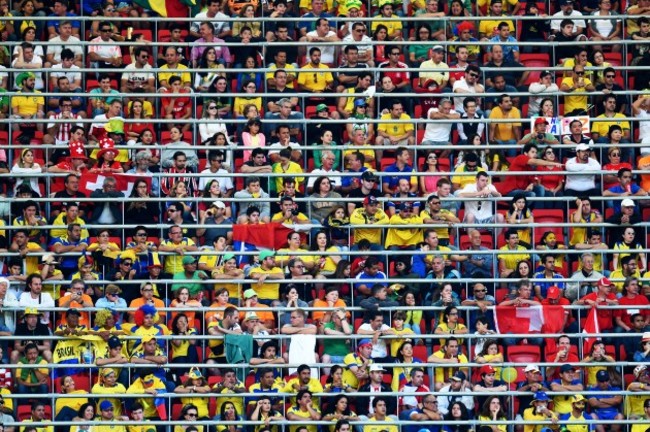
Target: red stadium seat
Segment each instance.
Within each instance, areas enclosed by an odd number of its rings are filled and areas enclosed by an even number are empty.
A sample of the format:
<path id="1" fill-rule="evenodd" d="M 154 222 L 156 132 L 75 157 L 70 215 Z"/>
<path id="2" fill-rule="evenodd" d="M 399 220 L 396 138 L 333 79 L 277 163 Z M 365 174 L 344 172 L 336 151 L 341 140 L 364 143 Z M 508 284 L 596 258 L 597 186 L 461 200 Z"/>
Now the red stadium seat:
<path id="1" fill-rule="evenodd" d="M 418 359 L 422 361 L 422 362 L 426 362 L 428 357 L 427 349 L 426 345 L 414 345 L 413 348 L 413 357 Z"/>

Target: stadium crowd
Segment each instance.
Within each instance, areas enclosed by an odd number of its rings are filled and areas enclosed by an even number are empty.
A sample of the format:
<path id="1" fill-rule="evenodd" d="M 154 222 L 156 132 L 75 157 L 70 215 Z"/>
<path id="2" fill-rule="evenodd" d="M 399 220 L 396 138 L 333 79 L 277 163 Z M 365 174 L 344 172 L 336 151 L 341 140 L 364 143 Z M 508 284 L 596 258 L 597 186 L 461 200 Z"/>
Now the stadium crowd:
<path id="1" fill-rule="evenodd" d="M 278 432 L 438 432 L 647 431 L 650 426 L 650 301 L 650 272 L 646 257 L 650 155 L 650 31 L 650 0 L 468 1 L 205 0 L 187 22 L 159 16 L 161 1 L 138 1 L 0 0 L 0 193 L 0 250 L 4 256 L 0 279 L 0 429 L 9 432 L 165 432 Z"/>

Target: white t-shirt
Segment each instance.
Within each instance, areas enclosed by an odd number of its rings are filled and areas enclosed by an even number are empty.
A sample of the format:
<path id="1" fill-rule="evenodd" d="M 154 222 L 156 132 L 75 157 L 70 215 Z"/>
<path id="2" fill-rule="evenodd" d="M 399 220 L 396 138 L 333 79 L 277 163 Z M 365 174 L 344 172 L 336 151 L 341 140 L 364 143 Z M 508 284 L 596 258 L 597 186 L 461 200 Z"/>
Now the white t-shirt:
<path id="1" fill-rule="evenodd" d="M 112 40 L 107 41 L 103 41 L 100 36 L 91 40 L 88 49 L 89 54 L 94 53 L 98 54 L 100 57 L 109 58 L 115 58 L 122 57 L 121 50 L 119 46 L 114 44 Z"/>
<path id="2" fill-rule="evenodd" d="M 40 72 L 36 72 L 31 69 L 25 69 L 25 71 L 28 71 L 34 74 L 35 78 L 35 90 L 43 90 L 44 88 L 43 74 Z M 36 64 L 42 68 L 43 64 L 43 59 L 40 57 L 35 55 L 31 63 Z M 16 80 L 20 73 L 21 72 L 14 72 L 14 88 L 18 90 L 23 87 L 17 85 Z M 10 65 L 15 68 L 15 65 L 18 60 L 19 59 L 15 59 Z"/>
<path id="3" fill-rule="evenodd" d="M 639 131 L 639 139 L 641 143 L 646 144 L 650 144 L 650 116 L 646 110 L 640 109 L 638 114 L 634 117 L 640 119 L 638 123 Z M 650 148 L 646 147 L 641 149 L 641 154 L 650 154 Z"/>
<path id="4" fill-rule="evenodd" d="M 362 37 L 361 41 L 355 41 L 351 33 L 343 38 L 343 42 L 347 45 L 353 45 L 357 47 L 359 56 L 361 58 L 365 56 L 367 51 L 372 51 L 372 39 L 368 36 L 364 34 Z M 352 22 L 349 24 L 353 24 Z"/>
<path id="5" fill-rule="evenodd" d="M 276 142 L 270 145 L 269 148 L 268 155 L 279 154 L 282 149 L 290 147 L 294 149 L 300 146 L 299 145 L 299 144 L 294 142 L 290 142 L 288 146 L 284 146 L 281 142 Z"/>
<path id="6" fill-rule="evenodd" d="M 490 218 L 494 215 L 493 202 L 489 200 L 468 200 L 464 202 L 465 210 L 465 214 L 473 214 L 477 221 L 482 221 Z M 463 193 L 473 193 L 477 192 L 477 186 L 475 182 L 467 185 L 459 192 L 459 195 Z M 494 185 L 490 184 L 487 186 L 492 193 L 498 193 Z M 480 209 L 478 208 L 480 203 Z"/>
<path id="7" fill-rule="evenodd" d="M 566 176 L 566 184 L 565 188 L 581 192 L 584 191 L 595 188 L 595 174 L 571 174 Z M 599 171 L 602 169 L 599 162 L 589 157 L 587 164 L 579 163 L 575 157 L 570 159 L 566 163 L 566 171 L 579 173 L 584 171 L 587 172 L 594 172 Z"/>
<path id="8" fill-rule="evenodd" d="M 125 67 L 121 77 L 122 80 L 126 80 L 133 83 L 137 83 L 146 84 L 148 80 L 152 78 L 155 80 L 155 75 L 151 72 L 144 72 L 152 69 L 151 65 L 147 64 L 142 67 L 144 68 L 136 68 L 135 63 L 131 63 Z"/>
<path id="9" fill-rule="evenodd" d="M 312 188 L 316 180 L 320 176 L 327 176 L 332 184 L 332 188 L 336 187 L 340 187 L 342 183 L 341 180 L 341 172 L 337 170 L 326 171 L 322 169 L 316 169 L 312 170 L 312 174 L 316 175 L 309 177 L 308 184 L 308 188 Z"/>
<path id="10" fill-rule="evenodd" d="M 332 45 L 325 45 L 319 46 L 317 45 L 307 46 L 306 52 L 308 52 L 314 47 L 318 47 L 321 51 L 321 63 L 328 64 L 334 64 L 336 60 L 335 55 L 336 46 Z M 314 31 L 308 32 L 305 36 L 318 37 L 318 33 L 315 29 Z M 336 36 L 336 32 L 330 30 L 325 37 L 331 37 Z"/>
<path id="11" fill-rule="evenodd" d="M 80 39 L 76 37 L 71 35 L 67 41 L 62 41 L 60 36 L 56 36 L 56 37 L 49 40 L 47 46 L 47 54 L 53 54 L 55 61 L 61 63 L 61 53 L 64 48 L 67 48 L 71 50 L 75 56 L 83 56 L 83 52 Z"/>
<path id="12" fill-rule="evenodd" d="M 373 343 L 373 348 L 371 354 L 371 358 L 380 358 L 388 356 L 388 349 L 387 344 L 385 339 L 379 338 L 376 343 Z M 369 323 L 363 323 L 359 328 L 359 330 L 374 331 Z M 382 324 L 380 329 L 382 332 L 391 328 L 386 324 Z"/>
<path id="13" fill-rule="evenodd" d="M 556 31 L 560 31 L 561 29 L 560 24 L 563 19 L 570 19 L 574 21 L 573 34 L 577 34 L 577 29 L 578 27 L 586 29 L 586 23 L 584 19 L 577 19 L 578 18 L 582 18 L 583 14 L 579 11 L 573 10 L 571 14 L 565 15 L 562 10 L 556 13 L 551 17 L 556 18 L 551 21 L 551 30 Z"/>
<path id="14" fill-rule="evenodd" d="M 230 26 L 228 21 L 223 21 L 231 18 L 221 12 L 217 12 L 215 17 L 210 18 L 207 16 L 207 12 L 199 12 L 195 17 L 196 21 L 192 22 L 190 30 L 198 33 L 200 28 L 200 24 L 205 21 L 210 21 L 214 28 L 214 34 L 215 36 L 225 31 L 230 30 Z"/>
<path id="15" fill-rule="evenodd" d="M 230 189 L 234 188 L 231 177 L 221 175 L 228 174 L 228 171 L 222 168 L 221 168 L 215 173 L 211 172 L 209 168 L 208 168 L 200 172 L 201 176 L 199 180 L 199 190 L 203 191 L 208 184 L 214 180 L 218 180 L 222 194 L 224 194 Z"/>
<path id="16" fill-rule="evenodd" d="M 63 76 L 67 77 L 71 84 L 78 80 L 80 81 L 82 77 L 81 73 L 79 71 L 79 67 L 73 64 L 69 69 L 63 69 L 62 65 L 61 63 L 54 65 L 51 67 L 52 71 L 50 73 L 50 77 L 58 78 Z"/>
<path id="17" fill-rule="evenodd" d="M 473 93 L 477 92 L 477 84 L 474 85 L 470 88 L 465 79 L 464 78 L 455 81 L 452 89 L 455 94 L 457 89 L 464 90 L 468 92 Z M 464 99 L 468 96 L 459 96 L 453 98 L 454 106 L 455 111 L 461 114 L 464 113 L 464 109 L 463 105 Z"/>
<path id="18" fill-rule="evenodd" d="M 454 121 L 445 122 L 441 120 L 437 120 L 435 121 L 428 121 L 426 125 L 425 132 L 423 137 L 423 141 L 446 142 L 450 142 L 451 136 L 451 129 Z M 429 118 L 430 114 L 435 112 L 439 112 L 438 108 L 430 108 L 427 114 L 427 118 Z M 454 109 L 450 110 L 450 114 L 458 114 Z"/>
<path id="19" fill-rule="evenodd" d="M 54 301 L 52 297 L 49 293 L 43 292 L 36 298 L 32 298 L 31 293 L 28 291 L 21 294 L 19 300 L 19 306 L 24 307 L 49 308 L 55 307 Z M 40 322 L 47 325 L 50 321 L 50 312 L 38 310 L 41 314 Z"/>

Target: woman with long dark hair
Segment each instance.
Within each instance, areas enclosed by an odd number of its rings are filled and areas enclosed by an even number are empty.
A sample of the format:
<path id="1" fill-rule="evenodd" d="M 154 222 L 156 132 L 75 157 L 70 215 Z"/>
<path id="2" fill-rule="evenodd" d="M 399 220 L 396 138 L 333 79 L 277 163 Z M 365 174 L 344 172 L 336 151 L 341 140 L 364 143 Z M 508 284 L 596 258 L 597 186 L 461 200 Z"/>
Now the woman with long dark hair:
<path id="1" fill-rule="evenodd" d="M 180 337 L 171 339 L 171 343 L 173 347 L 170 363 L 187 364 L 194 364 L 198 363 L 198 353 L 196 344 L 197 340 L 186 336 L 194 336 L 198 334 L 197 330 L 195 327 L 194 322 L 190 323 L 186 314 L 181 312 L 174 317 L 171 326 L 172 334 Z M 172 368 L 174 373 L 180 376 L 189 371 L 187 367 Z"/>
<path id="2" fill-rule="evenodd" d="M 443 432 L 473 432 L 474 430 L 471 424 L 459 424 L 457 423 L 470 420 L 468 409 L 462 402 L 456 401 L 451 404 L 448 413 L 443 417 L 448 423 L 443 426 Z M 433 395 L 429 395 L 424 398 L 426 399 L 433 399 Z"/>

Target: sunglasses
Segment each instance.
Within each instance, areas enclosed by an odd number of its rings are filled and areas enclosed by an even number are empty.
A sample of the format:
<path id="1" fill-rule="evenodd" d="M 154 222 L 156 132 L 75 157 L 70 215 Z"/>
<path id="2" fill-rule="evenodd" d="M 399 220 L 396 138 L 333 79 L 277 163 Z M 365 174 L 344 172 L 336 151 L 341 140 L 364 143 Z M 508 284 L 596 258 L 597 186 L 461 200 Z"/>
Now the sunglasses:
<path id="1" fill-rule="evenodd" d="M 620 157 L 620 153 L 616 152 L 612 152 L 610 155 L 612 157 Z"/>
<path id="2" fill-rule="evenodd" d="M 577 76 L 578 75 L 581 76 L 585 74 L 585 72 L 583 71 L 577 72 L 579 71 L 575 72 Z"/>
<path id="3" fill-rule="evenodd" d="M 607 77 L 605 78 L 614 78 L 617 76 L 610 74 L 605 76 Z"/>

